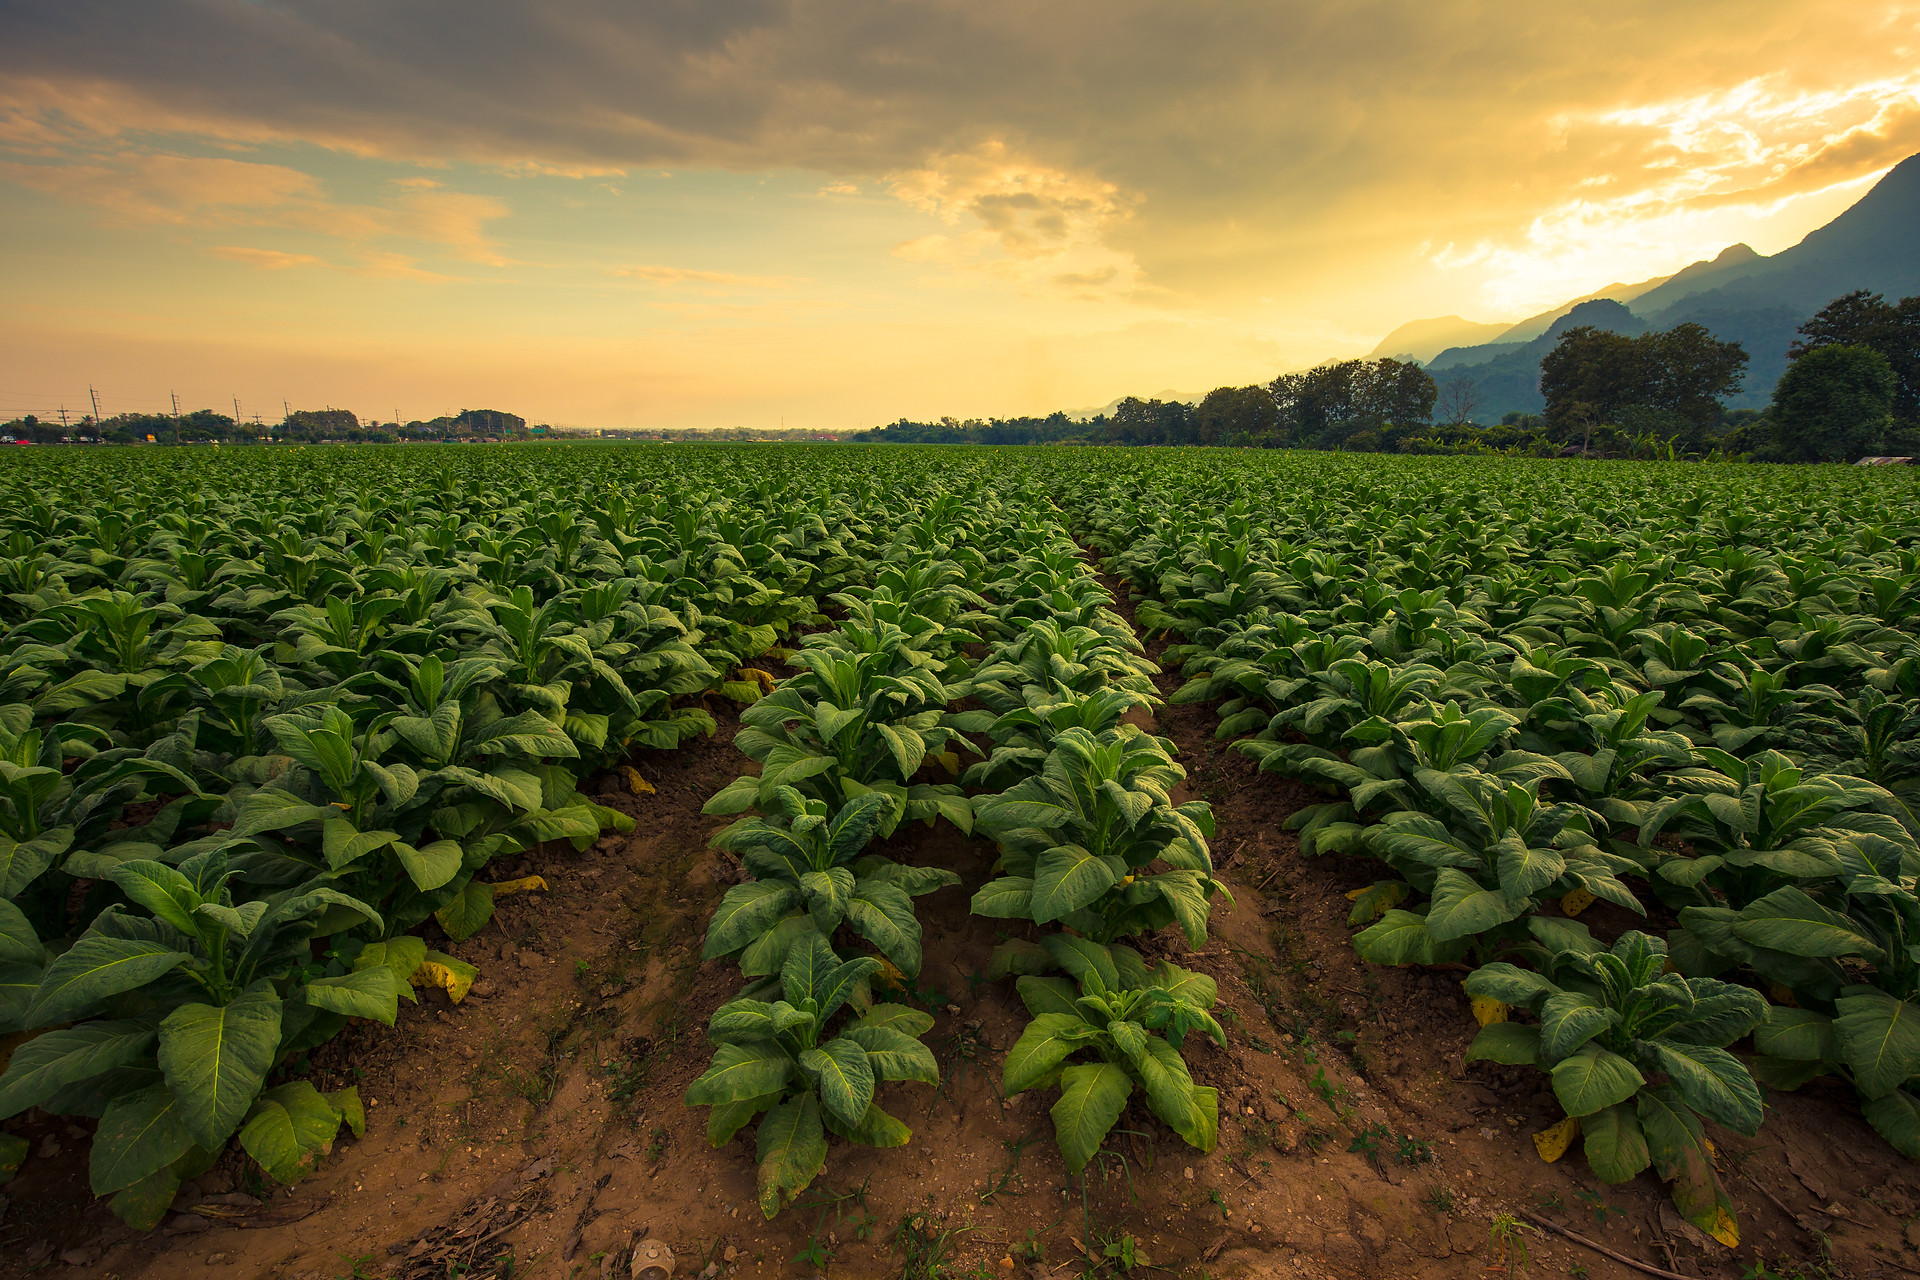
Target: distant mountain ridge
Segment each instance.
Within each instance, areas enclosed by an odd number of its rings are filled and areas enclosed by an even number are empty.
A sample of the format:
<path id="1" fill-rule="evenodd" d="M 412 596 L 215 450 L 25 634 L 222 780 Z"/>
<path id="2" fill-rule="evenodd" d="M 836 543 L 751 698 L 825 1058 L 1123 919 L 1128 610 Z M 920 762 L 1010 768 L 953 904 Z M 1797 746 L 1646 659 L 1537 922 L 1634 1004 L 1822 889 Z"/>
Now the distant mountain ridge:
<path id="1" fill-rule="evenodd" d="M 1491 423 L 1508 411 L 1539 412 L 1545 407 L 1538 389 L 1539 362 L 1565 329 L 1580 323 L 1630 336 L 1691 321 L 1702 325 L 1722 341 L 1740 341 L 1751 357 L 1742 391 L 1729 401 L 1730 407 L 1759 407 L 1768 403 L 1799 325 L 1834 298 L 1863 287 L 1893 300 L 1920 293 L 1920 154 L 1895 165 L 1860 201 L 1792 247 L 1767 257 L 1740 243 L 1669 276 L 1632 284 L 1617 284 L 1511 326 L 1492 341 L 1441 349 L 1425 365 L 1441 381 L 1462 370 L 1474 379 L 1481 403 L 1475 419 Z M 1382 349 L 1398 334 L 1441 321 L 1421 321 L 1396 329 Z"/>

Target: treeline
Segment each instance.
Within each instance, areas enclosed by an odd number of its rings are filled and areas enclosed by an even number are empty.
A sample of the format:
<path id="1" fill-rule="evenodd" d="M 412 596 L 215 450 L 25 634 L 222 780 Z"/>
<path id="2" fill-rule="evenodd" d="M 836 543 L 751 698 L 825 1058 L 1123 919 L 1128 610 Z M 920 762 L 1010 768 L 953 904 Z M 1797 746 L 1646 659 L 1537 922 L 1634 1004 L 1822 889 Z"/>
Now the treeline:
<path id="1" fill-rule="evenodd" d="M 1768 410 L 1727 410 L 1725 401 L 1739 391 L 1750 358 L 1739 342 L 1723 342 L 1694 322 L 1632 337 L 1588 326 L 1567 329 L 1540 363 L 1544 414 L 1508 413 L 1498 425 L 1476 424 L 1477 395 L 1469 371 L 1458 370 L 1439 383 L 1417 364 L 1390 359 L 1336 361 L 1251 386 L 1217 388 L 1196 403 L 1127 398 L 1106 414 L 1079 421 L 1065 415 L 924 423 L 903 420 L 851 436 L 857 442 L 1011 445 L 1042 444 L 1202 445 L 1382 452 L 1662 458 L 1711 457 L 1779 461 L 1850 461 L 1873 454 L 1920 452 L 1920 297 L 1893 303 L 1860 290 L 1835 300 L 1800 327 Z"/>
<path id="2" fill-rule="evenodd" d="M 364 422 L 348 409 L 293 410 L 276 423 L 243 421 L 207 408 L 177 415 L 127 413 L 96 420 L 90 415 L 66 424 L 29 415 L 0 425 L 0 432 L 39 444 L 90 442 L 115 444 L 256 443 L 383 443 L 481 439 L 530 439 L 550 431 L 545 424 L 529 428 L 524 418 L 498 410 L 462 410 L 459 414 L 402 423 Z"/>

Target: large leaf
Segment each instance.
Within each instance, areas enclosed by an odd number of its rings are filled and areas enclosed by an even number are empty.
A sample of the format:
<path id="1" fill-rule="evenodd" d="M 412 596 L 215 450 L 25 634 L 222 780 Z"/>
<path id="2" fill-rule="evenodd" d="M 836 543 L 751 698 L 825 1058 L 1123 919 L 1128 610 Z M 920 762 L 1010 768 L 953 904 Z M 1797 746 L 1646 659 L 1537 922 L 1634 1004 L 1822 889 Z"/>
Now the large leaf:
<path id="1" fill-rule="evenodd" d="M 1756 1133 L 1763 1117 L 1760 1091 L 1745 1066 L 1725 1049 L 1657 1041 L 1642 1043 L 1669 1078 L 1670 1083 L 1692 1109 L 1736 1132 L 1751 1136 Z"/>
<path id="2" fill-rule="evenodd" d="M 1552 1068 L 1552 1088 L 1567 1114 L 1581 1117 L 1632 1098 L 1647 1082 L 1632 1062 L 1590 1041 Z"/>
<path id="3" fill-rule="evenodd" d="M 319 1008 L 350 1016 L 360 1017 L 393 1025 L 397 1017 L 399 996 L 407 987 L 387 965 L 376 965 L 339 976 L 318 978 L 307 983 L 303 989 L 307 1002 Z"/>
<path id="4" fill-rule="evenodd" d="M 158 1032 L 153 1022 L 132 1020 L 91 1020 L 72 1027 L 42 1033 L 16 1048 L 0 1081 L 0 1118 L 11 1116 L 29 1107 L 46 1103 L 58 1090 L 143 1058 L 154 1045 Z"/>
<path id="5" fill-rule="evenodd" d="M 1376 923 L 1354 936 L 1355 949 L 1363 959 L 1371 963 L 1386 965 L 1427 965 L 1450 962 L 1466 952 L 1466 939 L 1440 940 L 1431 933 L 1425 916 L 1402 909 L 1388 910 Z"/>
<path id="6" fill-rule="evenodd" d="M 107 1105 L 94 1138 L 90 1163 L 90 1185 L 95 1195 L 106 1195 L 130 1186 L 171 1164 L 195 1145 L 181 1117 L 181 1107 L 163 1080 L 114 1098 Z"/>
<path id="7" fill-rule="evenodd" d="M 1520 916 L 1530 903 L 1528 899 L 1511 900 L 1500 891 L 1484 889 L 1461 870 L 1443 866 L 1437 873 L 1426 920 L 1426 929 L 1437 943 L 1472 937 Z"/>
<path id="8" fill-rule="evenodd" d="M 1648 1167 L 1650 1156 L 1637 1111 L 1630 1103 L 1620 1103 L 1591 1113 L 1580 1120 L 1585 1152 L 1591 1169 L 1602 1181 L 1611 1184 L 1626 1182 Z"/>
<path id="9" fill-rule="evenodd" d="M 1150 1035 L 1144 1037 L 1137 1050 L 1128 1054 L 1147 1092 L 1150 1108 L 1190 1145 L 1204 1152 L 1210 1151 L 1217 1140 L 1217 1115 L 1204 1107 L 1180 1052 L 1165 1040 Z"/>
<path id="10" fill-rule="evenodd" d="M 853 1025 L 844 1030 L 841 1038 L 853 1041 L 865 1049 L 876 1078 L 883 1081 L 917 1081 L 932 1084 L 939 1084 L 939 1070 L 932 1051 L 918 1039 L 888 1027 Z"/>
<path id="11" fill-rule="evenodd" d="M 281 1034 L 281 1001 L 271 982 L 262 978 L 225 1006 L 190 1003 L 178 1006 L 160 1023 L 158 1064 L 179 1103 L 181 1119 L 196 1143 L 204 1149 L 218 1151 L 238 1128 L 259 1093 L 275 1057 Z"/>
<path id="12" fill-rule="evenodd" d="M 1111 1062 L 1068 1065 L 1061 1072 L 1061 1096 L 1050 1110 L 1058 1143 L 1070 1173 L 1078 1175 L 1098 1150 L 1125 1106 L 1133 1086 L 1125 1072 Z"/>
<path id="13" fill-rule="evenodd" d="M 240 1133 L 241 1146 L 277 1181 L 289 1185 L 312 1172 L 321 1157 L 330 1153 L 343 1118 L 342 1113 L 308 1081 L 298 1080 L 269 1089 L 257 1102 Z"/>
<path id="14" fill-rule="evenodd" d="M 871 942 L 908 978 L 917 976 L 922 964 L 921 929 L 910 899 L 903 890 L 887 882 L 859 881 L 847 903 L 847 924 Z"/>
<path id="15" fill-rule="evenodd" d="M 1594 997 L 1580 991 L 1564 991 L 1555 993 L 1542 1002 L 1540 1010 L 1541 1046 L 1542 1060 L 1548 1063 L 1558 1063 L 1594 1037 L 1607 1030 L 1619 1020 L 1619 1015 L 1600 1005 Z"/>
<path id="16" fill-rule="evenodd" d="M 815 1095 L 808 1093 L 773 1107 L 759 1125 L 757 1137 L 759 1204 L 765 1218 L 771 1220 L 790 1201 L 806 1189 L 824 1166 L 827 1149 L 819 1103 Z"/>
<path id="17" fill-rule="evenodd" d="M 0 899 L 12 899 L 46 870 L 57 856 L 68 848 L 72 841 L 74 833 L 72 828 L 63 826 L 50 830 L 22 843 L 0 834 Z"/>
<path id="18" fill-rule="evenodd" d="M 1010 1097 L 1042 1082 L 1072 1053 L 1085 1046 L 1093 1028 L 1078 1013 L 1053 1012 L 1040 1014 L 1027 1024 L 1021 1035 L 1007 1054 L 1003 1069 L 1002 1092 Z"/>
<path id="19" fill-rule="evenodd" d="M 1034 882 L 1030 877 L 1004 876 L 991 881 L 976 892 L 971 902 L 971 914 L 994 918 L 1032 919 Z"/>
<path id="20" fill-rule="evenodd" d="M 177 966 L 193 959 L 189 954 L 157 942 L 89 933 L 51 963 L 24 1015 L 25 1026 L 37 1027 L 73 1021 L 105 998 L 143 986 Z"/>
<path id="21" fill-rule="evenodd" d="M 1671 1182 L 1674 1205 L 1691 1222 L 1730 1247 L 1738 1243 L 1737 1228 L 1731 1202 L 1713 1167 L 1712 1156 L 1700 1122 L 1673 1086 L 1653 1086 L 1640 1092 L 1636 1107 L 1653 1166 L 1661 1178 Z"/>
<path id="22" fill-rule="evenodd" d="M 1093 902 L 1117 883 L 1119 877 L 1111 861 L 1101 857 L 1078 845 L 1068 844 L 1045 850 L 1037 860 L 1031 895 L 1032 919 L 1042 923 L 1052 921 Z"/>
<path id="23" fill-rule="evenodd" d="M 715 1106 L 776 1093 L 787 1085 L 794 1073 L 794 1062 L 778 1045 L 768 1040 L 743 1044 L 721 1043 L 709 1068 L 689 1086 L 686 1096 L 687 1104 Z"/>
<path id="24" fill-rule="evenodd" d="M 391 842 L 395 855 L 416 887 L 423 892 L 430 892 L 450 882 L 462 869 L 464 854 L 459 842 L 451 839 L 441 839 L 419 847 L 397 840 Z"/>
<path id="25" fill-rule="evenodd" d="M 1747 943 L 1800 956 L 1817 957 L 1861 956 L 1877 966 L 1886 963 L 1885 951 L 1852 918 L 1821 905 L 1798 888 L 1786 887 L 1775 891 L 1751 903 L 1731 926 L 1735 935 Z"/>
<path id="26" fill-rule="evenodd" d="M 751 881 L 728 889 L 710 922 L 702 959 L 714 959 L 740 949 L 782 917 L 798 901 L 796 891 L 792 886 L 776 881 Z"/>
<path id="27" fill-rule="evenodd" d="M 453 941 L 460 941 L 478 932 L 492 917 L 494 910 L 494 896 L 491 887 L 471 877 L 447 902 L 434 912 L 435 918 Z"/>
<path id="28" fill-rule="evenodd" d="M 825 1111 L 843 1124 L 857 1124 L 864 1115 L 873 1097 L 875 1076 L 865 1048 L 850 1038 L 838 1037 L 816 1048 L 804 1050 L 800 1056 L 800 1066 L 817 1087 Z"/>
<path id="29" fill-rule="evenodd" d="M 1838 1014 L 1832 1025 L 1844 1063 L 1851 1069 L 1857 1089 L 1869 1100 L 1885 1096 L 1920 1072 L 1920 1006 L 1869 987 L 1852 987 L 1835 1003 Z"/>
<path id="30" fill-rule="evenodd" d="M 1920 1160 L 1920 1099 L 1903 1089 L 1896 1089 L 1886 1094 L 1863 1102 L 1862 1113 L 1886 1140 L 1909 1159 Z"/>
<path id="31" fill-rule="evenodd" d="M 1480 1029 L 1466 1051 L 1465 1061 L 1490 1061 L 1511 1065 L 1537 1065 L 1540 1058 L 1540 1027 L 1507 1021 L 1496 1021 Z"/>

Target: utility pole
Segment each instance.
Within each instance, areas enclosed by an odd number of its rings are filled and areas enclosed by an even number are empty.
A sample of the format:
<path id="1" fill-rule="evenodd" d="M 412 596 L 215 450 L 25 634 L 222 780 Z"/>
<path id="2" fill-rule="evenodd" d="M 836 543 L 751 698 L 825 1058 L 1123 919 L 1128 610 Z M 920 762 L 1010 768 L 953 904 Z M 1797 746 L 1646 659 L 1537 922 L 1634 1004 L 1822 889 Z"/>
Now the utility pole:
<path id="1" fill-rule="evenodd" d="M 170 391 L 173 408 L 173 417 L 175 426 L 174 435 L 174 443 L 177 447 L 180 443 L 179 430 L 179 407 L 177 393 Z"/>
<path id="2" fill-rule="evenodd" d="M 67 412 L 62 404 L 59 411 L 62 425 L 63 436 L 67 434 L 68 428 L 68 421 Z"/>
<path id="3" fill-rule="evenodd" d="M 285 412 L 285 419 L 283 419 L 283 424 L 291 419 L 291 414 L 290 403 L 283 398 L 283 408 Z"/>
<path id="4" fill-rule="evenodd" d="M 91 383 L 89 386 L 89 393 L 93 408 L 94 422 L 97 429 L 102 421 L 98 402 L 97 393 Z"/>

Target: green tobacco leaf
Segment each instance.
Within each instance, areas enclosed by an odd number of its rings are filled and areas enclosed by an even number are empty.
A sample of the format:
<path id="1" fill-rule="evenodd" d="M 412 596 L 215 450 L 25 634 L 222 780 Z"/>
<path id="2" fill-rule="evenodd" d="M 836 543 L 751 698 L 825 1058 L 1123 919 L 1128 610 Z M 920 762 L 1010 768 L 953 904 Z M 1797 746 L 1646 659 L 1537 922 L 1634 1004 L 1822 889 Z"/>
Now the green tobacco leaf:
<path id="1" fill-rule="evenodd" d="M 924 1011 L 897 1004 L 875 1004 L 853 1025 L 859 1027 L 887 1028 L 908 1036 L 916 1038 L 932 1028 L 936 1019 Z"/>
<path id="2" fill-rule="evenodd" d="M 1896 1089 L 1880 1097 L 1863 1101 L 1862 1113 L 1881 1136 L 1909 1159 L 1920 1160 L 1920 1099 L 1903 1089 Z"/>
<path id="3" fill-rule="evenodd" d="M 906 1146 L 912 1134 L 906 1125 L 884 1111 L 876 1104 L 871 1104 L 859 1124 L 850 1126 L 841 1124 L 830 1115 L 822 1116 L 828 1127 L 834 1132 L 852 1141 L 879 1148 Z"/>
<path id="4" fill-rule="evenodd" d="M 346 817 L 329 818 L 322 824 L 323 854 L 330 869 L 340 870 L 368 854 L 393 844 L 398 838 L 397 832 L 385 830 L 361 833 Z"/>
<path id="5" fill-rule="evenodd" d="M 817 1048 L 804 1050 L 799 1059 L 801 1068 L 815 1084 L 826 1112 L 844 1124 L 857 1124 L 865 1114 L 873 1098 L 875 1075 L 864 1047 L 850 1038 L 838 1037 Z"/>
<path id="6" fill-rule="evenodd" d="M 1506 962 L 1493 962 L 1474 970 L 1463 982 L 1463 988 L 1469 996 L 1492 998 L 1512 1006 L 1537 1011 L 1547 998 L 1558 993 L 1560 989 L 1544 976 L 1529 970 L 1524 970 Z"/>
<path id="7" fill-rule="evenodd" d="M 417 889 L 426 893 L 448 884 L 463 868 L 463 849 L 456 840 L 443 839 L 418 847 L 397 840 L 391 843 L 396 856 Z"/>
<path id="8" fill-rule="evenodd" d="M 1038 1016 L 1051 1013 L 1065 1014 L 1078 1019 L 1082 1015 L 1076 1002 L 1079 996 L 1079 989 L 1069 980 L 1056 977 L 1039 977 L 1028 975 L 1016 979 L 1016 990 L 1031 1015 Z"/>
<path id="9" fill-rule="evenodd" d="M 102 999 L 143 986 L 193 957 L 157 942 L 111 937 L 89 933 L 51 963 L 26 1009 L 23 1021 L 28 1028 L 73 1021 Z"/>
<path id="10" fill-rule="evenodd" d="M 1208 1152 L 1217 1139 L 1217 1117 L 1209 1117 L 1201 1106 L 1189 1071 L 1178 1050 L 1157 1036 L 1145 1036 L 1138 1052 L 1129 1055 L 1146 1090 L 1150 1108 L 1190 1145 Z"/>
<path id="11" fill-rule="evenodd" d="M 1557 1063 L 1618 1021 L 1619 1015 L 1599 1005 L 1594 997 L 1578 990 L 1553 993 L 1543 1001 L 1540 1008 L 1541 1054 L 1544 1062 Z"/>
<path id="12" fill-rule="evenodd" d="M 756 1116 L 777 1104 L 781 1099 L 781 1094 L 776 1092 L 758 1098 L 714 1105 L 710 1110 L 707 1128 L 707 1138 L 711 1146 L 718 1148 L 731 1140 L 736 1133 Z"/>
<path id="13" fill-rule="evenodd" d="M 937 1085 L 940 1081 L 938 1067 L 932 1051 L 918 1039 L 888 1027 L 852 1025 L 842 1033 L 842 1038 L 850 1040 L 866 1050 L 869 1063 L 878 1081 L 917 1081 Z"/>
<path id="14" fill-rule="evenodd" d="M 339 976 L 315 979 L 307 983 L 303 989 L 307 1002 L 315 1007 L 350 1016 L 360 1017 L 393 1025 L 397 1017 L 400 992 L 406 986 L 386 965 L 377 965 Z"/>
<path id="15" fill-rule="evenodd" d="M 995 946 L 984 975 L 988 981 L 999 981 L 1011 976 L 1044 974 L 1059 968 L 1057 961 L 1039 944 L 1021 939 L 1008 939 Z"/>
<path id="16" fill-rule="evenodd" d="M 1093 902 L 1117 883 L 1118 877 L 1110 862 L 1077 845 L 1064 845 L 1045 850 L 1037 860 L 1031 895 L 1032 919 L 1042 923 L 1052 921 Z"/>
<path id="17" fill-rule="evenodd" d="M 453 941 L 461 941 L 477 932 L 491 919 L 494 909 L 493 891 L 490 886 L 470 878 L 456 894 L 434 913 L 435 918 Z"/>
<path id="18" fill-rule="evenodd" d="M 112 1213 L 136 1231 L 151 1231 L 160 1225 L 177 1194 L 182 1180 L 171 1164 L 114 1193 L 107 1203 Z"/>
<path id="19" fill-rule="evenodd" d="M 428 958 L 429 952 L 424 940 L 415 936 L 403 935 L 386 941 L 368 944 L 354 959 L 353 968 L 358 970 L 379 966 L 387 968 L 394 975 L 398 995 L 417 1003 L 417 998 L 412 992 L 411 979 Z"/>
<path id="20" fill-rule="evenodd" d="M 1636 1109 L 1627 1102 L 1599 1109 L 1581 1119 L 1584 1148 L 1590 1167 L 1602 1181 L 1611 1184 L 1626 1182 L 1648 1167 L 1650 1159 L 1647 1143 Z"/>
<path id="21" fill-rule="evenodd" d="M 772 1220 L 786 1203 L 806 1189 L 824 1166 L 827 1149 L 818 1099 L 811 1092 L 773 1107 L 759 1125 L 757 1137 L 759 1204 L 765 1218 Z"/>
<path id="22" fill-rule="evenodd" d="M 312 1172 L 319 1159 L 330 1152 L 342 1121 L 341 1113 L 308 1081 L 302 1080 L 274 1087 L 261 1096 L 240 1133 L 240 1143 L 274 1180 L 289 1185 Z"/>
<path id="23" fill-rule="evenodd" d="M 1851 918 L 1821 905 L 1798 888 L 1783 887 L 1750 904 L 1732 925 L 1733 934 L 1751 945 L 1808 957 L 1861 956 L 1876 967 L 1886 963 L 1885 951 Z"/>
<path id="24" fill-rule="evenodd" d="M 114 866 L 110 871 L 113 881 L 129 899 L 189 937 L 198 936 L 199 929 L 193 911 L 203 900 L 188 878 L 170 866 L 148 859 L 132 859 Z"/>
<path id="25" fill-rule="evenodd" d="M 74 833 L 72 828 L 63 826 L 49 830 L 22 843 L 0 834 L 0 899 L 13 899 L 29 884 L 39 877 L 71 843 Z"/>
<path id="26" fill-rule="evenodd" d="M 1537 1065 L 1540 1058 L 1540 1027 L 1502 1020 L 1491 1023 L 1480 1030 L 1466 1051 L 1465 1061 L 1485 1060 L 1510 1065 Z"/>
<path id="27" fill-rule="evenodd" d="M 1660 1178 L 1671 1182 L 1673 1203 L 1685 1218 L 1703 1230 L 1723 1238 L 1735 1222 L 1731 1201 L 1715 1173 L 1702 1126 L 1676 1089 L 1669 1086 L 1654 1086 L 1641 1091 L 1636 1107 L 1653 1165 Z"/>
<path id="28" fill-rule="evenodd" d="M 356 1086 L 348 1086 L 322 1095 L 327 1103 L 337 1112 L 356 1138 L 365 1137 L 366 1124 L 365 1111 Z"/>
<path id="29" fill-rule="evenodd" d="M 922 965 L 921 929 L 909 897 L 896 886 L 884 882 L 860 881 L 847 904 L 846 922 L 876 947 L 908 978 L 917 976 Z"/>
<path id="30" fill-rule="evenodd" d="M 112 1099 L 106 1107 L 94 1137 L 90 1163 L 90 1185 L 95 1195 L 107 1195 L 132 1185 L 168 1166 L 195 1145 L 181 1117 L 180 1107 L 166 1083 L 158 1082 Z"/>
<path id="31" fill-rule="evenodd" d="M 1685 1102 L 1702 1115 L 1743 1135 L 1754 1136 L 1762 1120 L 1762 1104 L 1759 1089 L 1742 1063 L 1724 1049 L 1660 1041 L 1639 1042 L 1646 1046 Z"/>
<path id="32" fill-rule="evenodd" d="M 16 1047 L 0 1082 L 0 1118 L 12 1116 L 31 1106 L 44 1105 L 57 1091 L 145 1057 L 154 1044 L 158 1033 L 153 1022 L 91 1020 L 69 1028 L 46 1032 Z"/>
<path id="33" fill-rule="evenodd" d="M 1131 1081 L 1117 1065 L 1102 1063 L 1068 1065 L 1061 1072 L 1061 1096 L 1050 1110 L 1054 1123 L 1057 1141 L 1070 1173 L 1078 1175 L 1097 1151 L 1123 1109 L 1132 1089 Z"/>
<path id="34" fill-rule="evenodd" d="M 1376 923 L 1353 937 L 1354 945 L 1361 958 L 1371 963 L 1396 966 L 1447 963 L 1464 954 L 1468 943 L 1462 939 L 1443 941 L 1435 937 L 1429 930 L 1426 917 L 1407 910 L 1395 909 L 1387 912 Z"/>
<path id="35" fill-rule="evenodd" d="M 281 1001 L 271 982 L 263 978 L 222 1008 L 193 1002 L 176 1007 L 159 1026 L 158 1064 L 179 1103 L 181 1119 L 196 1144 L 217 1152 L 238 1128 L 259 1093 L 275 1057 L 281 1034 Z"/>
<path id="36" fill-rule="evenodd" d="M 1032 919 L 1033 880 L 1027 877 L 1005 876 L 991 881 L 976 893 L 971 902 L 971 914 L 994 918 Z"/>
<path id="37" fill-rule="evenodd" d="M 687 1104 L 715 1106 L 759 1097 L 782 1090 L 794 1076 L 794 1062 L 777 1044 L 764 1041 L 748 1044 L 721 1044 L 708 1070 L 689 1085 L 686 1096 Z"/>
<path id="38" fill-rule="evenodd" d="M 1093 1028 L 1076 1013 L 1054 1012 L 1040 1014 L 1030 1021 L 1015 1044 L 1008 1052 L 1003 1069 L 1002 1092 L 1009 1097 L 1032 1087 L 1047 1078 L 1060 1063 L 1077 1050 L 1084 1047 Z"/>
<path id="39" fill-rule="evenodd" d="M 799 900 L 793 886 L 774 881 L 752 881 L 729 888 L 709 924 L 702 959 L 714 959 L 740 949 L 782 917 Z"/>
<path id="40" fill-rule="evenodd" d="M 1077 982 L 1086 983 L 1089 974 L 1097 974 L 1103 988 L 1109 991 L 1122 989 L 1118 967 L 1108 948 L 1088 939 L 1065 933 L 1050 933 L 1040 945 L 1056 964 Z"/>
<path id="41" fill-rule="evenodd" d="M 1851 1069 L 1857 1089 L 1868 1099 L 1883 1097 L 1920 1072 L 1920 1007 L 1870 987 L 1851 987 L 1836 1003 L 1838 1015 L 1831 1024 L 1844 1062 Z"/>
<path id="42" fill-rule="evenodd" d="M 1437 943 L 1474 936 L 1518 917 L 1528 906 L 1528 899 L 1511 900 L 1498 890 L 1484 889 L 1464 873 L 1452 867 L 1442 867 L 1437 873 L 1425 926 Z"/>
<path id="43" fill-rule="evenodd" d="M 829 936 L 847 914 L 848 901 L 854 889 L 855 879 L 852 871 L 844 867 L 835 867 L 825 871 L 809 871 L 800 876 L 799 882 L 804 901 L 817 929 Z"/>
<path id="44" fill-rule="evenodd" d="M 1552 1087 L 1567 1115 L 1584 1116 L 1632 1098 L 1645 1084 L 1645 1079 L 1631 1061 L 1589 1041 L 1552 1068 Z"/>
<path id="45" fill-rule="evenodd" d="M 1502 893 L 1510 900 L 1521 900 L 1531 897 L 1560 877 L 1566 870 L 1565 858 L 1555 849 L 1528 847 L 1518 836 L 1498 843 L 1497 876 Z"/>

